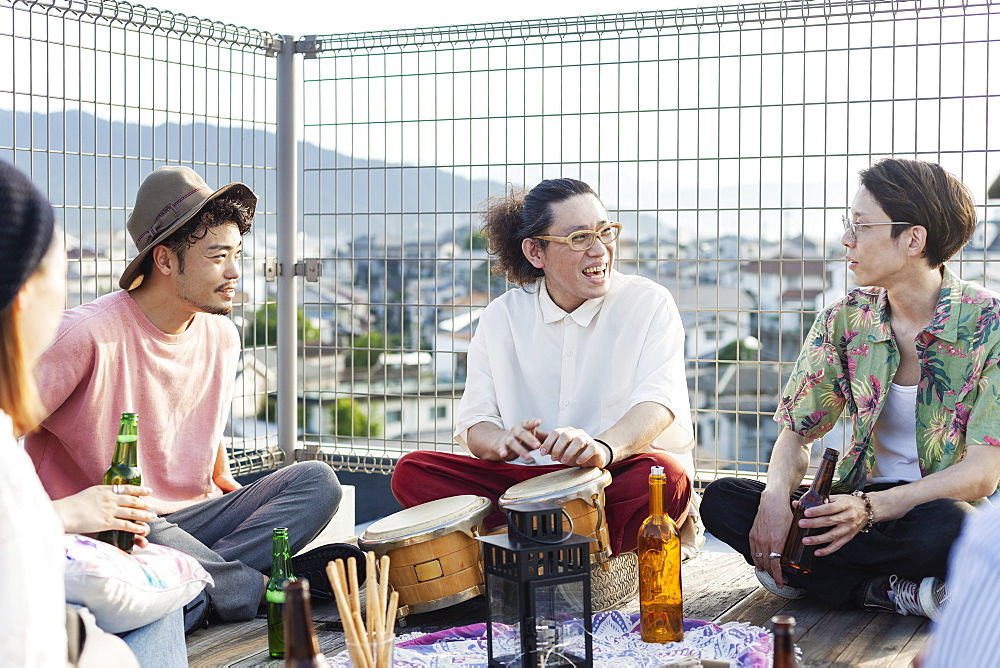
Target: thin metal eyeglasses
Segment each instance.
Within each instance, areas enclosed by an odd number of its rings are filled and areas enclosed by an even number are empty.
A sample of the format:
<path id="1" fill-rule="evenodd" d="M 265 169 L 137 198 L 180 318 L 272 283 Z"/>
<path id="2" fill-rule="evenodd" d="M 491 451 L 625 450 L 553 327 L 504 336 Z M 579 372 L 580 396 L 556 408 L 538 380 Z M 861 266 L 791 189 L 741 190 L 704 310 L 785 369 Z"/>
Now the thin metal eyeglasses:
<path id="1" fill-rule="evenodd" d="M 879 222 L 869 223 L 861 223 L 855 222 L 846 216 L 842 215 L 842 222 L 845 230 L 853 242 L 857 242 L 857 233 L 859 228 L 880 225 L 901 225 L 914 226 L 917 224 L 900 221 Z"/>
<path id="2" fill-rule="evenodd" d="M 622 228 L 620 223 L 607 223 L 596 231 L 588 230 L 580 230 L 564 237 L 539 235 L 531 238 L 567 244 L 573 251 L 588 251 L 599 240 L 606 245 L 616 241 Z"/>

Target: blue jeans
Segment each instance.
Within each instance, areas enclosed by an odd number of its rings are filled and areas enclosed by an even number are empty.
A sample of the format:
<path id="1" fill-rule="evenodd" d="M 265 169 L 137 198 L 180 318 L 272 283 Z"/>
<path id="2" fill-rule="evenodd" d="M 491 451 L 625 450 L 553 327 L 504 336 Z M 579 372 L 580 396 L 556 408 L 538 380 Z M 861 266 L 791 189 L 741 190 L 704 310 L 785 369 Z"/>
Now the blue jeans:
<path id="1" fill-rule="evenodd" d="M 167 668 L 184 667 L 188 665 L 183 623 L 183 610 L 179 609 L 162 618 L 145 626 L 119 635 L 134 653 L 141 667 Z"/>

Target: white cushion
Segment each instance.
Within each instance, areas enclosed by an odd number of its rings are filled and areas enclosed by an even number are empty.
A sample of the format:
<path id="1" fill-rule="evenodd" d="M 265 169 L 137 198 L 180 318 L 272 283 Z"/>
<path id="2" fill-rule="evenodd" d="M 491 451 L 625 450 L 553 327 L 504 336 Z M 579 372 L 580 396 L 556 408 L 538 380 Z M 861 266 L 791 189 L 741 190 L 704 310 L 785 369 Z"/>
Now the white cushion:
<path id="1" fill-rule="evenodd" d="M 132 630 L 150 623 L 180 608 L 194 598 L 206 585 L 212 583 L 212 578 L 193 557 L 171 548 L 152 544 L 145 548 L 135 548 L 131 555 L 109 544 L 81 535 L 67 534 L 65 538 L 66 561 L 65 582 L 67 602 L 85 606 L 94 614 L 100 627 L 106 631 L 116 633 Z"/>

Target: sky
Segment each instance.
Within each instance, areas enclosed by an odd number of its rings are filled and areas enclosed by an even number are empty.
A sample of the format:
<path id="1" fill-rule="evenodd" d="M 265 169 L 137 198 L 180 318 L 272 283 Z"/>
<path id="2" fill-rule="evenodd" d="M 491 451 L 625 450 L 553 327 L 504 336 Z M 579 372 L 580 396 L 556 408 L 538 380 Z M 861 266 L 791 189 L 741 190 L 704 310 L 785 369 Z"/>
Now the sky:
<path id="1" fill-rule="evenodd" d="M 356 32 L 535 19 L 636 12 L 734 4 L 732 0 L 707 1 L 703 0 L 550 0 L 543 2 L 524 0 L 511 0 L 474 2 L 415 2 L 411 0 L 387 0 L 377 3 L 354 2 L 320 3 L 313 0 L 217 0 L 207 3 L 203 0 L 149 0 L 147 5 L 159 9 L 294 36 Z"/>

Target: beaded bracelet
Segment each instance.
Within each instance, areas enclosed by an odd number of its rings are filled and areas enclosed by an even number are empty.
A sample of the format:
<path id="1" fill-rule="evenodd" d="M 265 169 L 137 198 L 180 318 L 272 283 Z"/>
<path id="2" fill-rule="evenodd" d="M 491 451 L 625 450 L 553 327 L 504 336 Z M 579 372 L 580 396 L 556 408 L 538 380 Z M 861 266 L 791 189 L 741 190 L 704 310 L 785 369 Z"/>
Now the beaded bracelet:
<path id="1" fill-rule="evenodd" d="M 868 533 L 875 523 L 873 507 L 869 496 L 863 491 L 857 490 L 851 493 L 852 495 L 862 499 L 864 501 L 868 517 L 865 526 L 859 530 L 862 533 Z"/>
<path id="2" fill-rule="evenodd" d="M 609 454 L 609 458 L 607 464 L 610 465 L 614 460 L 614 452 L 610 445 L 604 441 L 599 439 L 594 439 L 594 441 L 603 445 L 607 449 Z"/>

